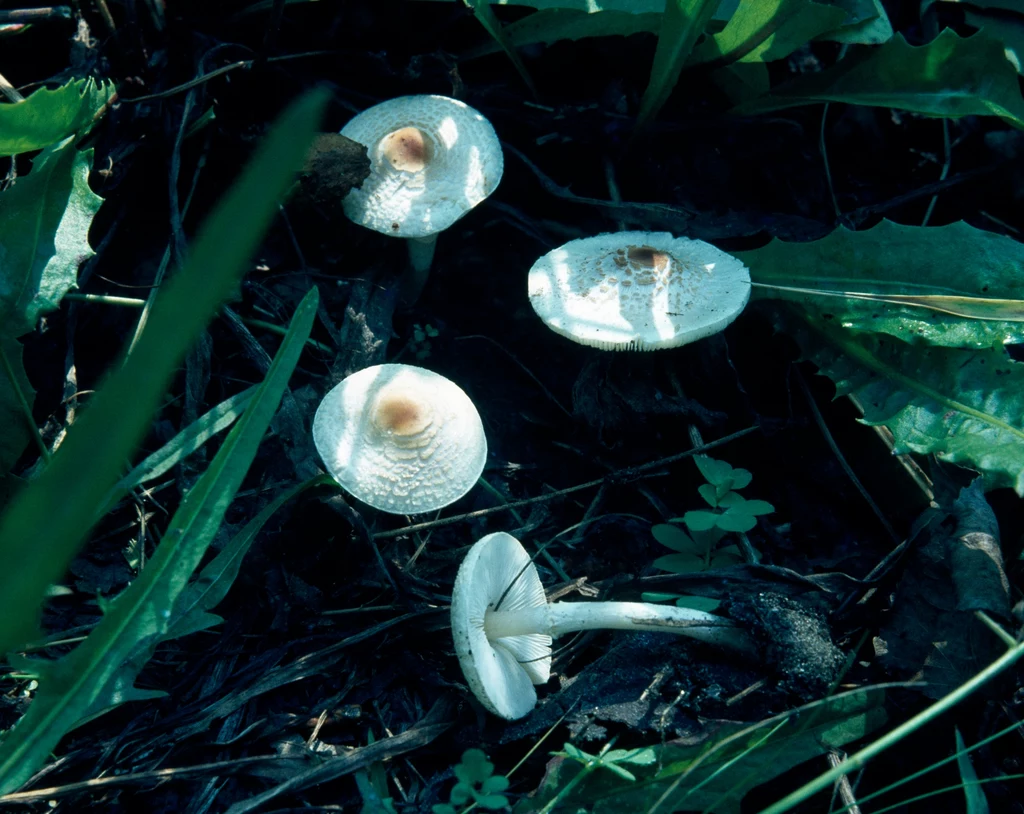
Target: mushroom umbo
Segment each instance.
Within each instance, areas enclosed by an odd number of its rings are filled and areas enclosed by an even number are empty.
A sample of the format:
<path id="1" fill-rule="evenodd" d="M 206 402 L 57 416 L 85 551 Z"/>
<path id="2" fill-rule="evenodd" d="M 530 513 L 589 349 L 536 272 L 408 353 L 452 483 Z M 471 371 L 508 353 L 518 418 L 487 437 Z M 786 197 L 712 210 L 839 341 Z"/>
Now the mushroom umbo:
<path id="1" fill-rule="evenodd" d="M 451 621 L 455 649 L 469 687 L 488 711 L 511 721 L 526 716 L 537 703 L 534 685 L 546 683 L 550 676 L 552 638 L 573 631 L 602 628 L 677 633 L 747 654 L 756 654 L 755 642 L 747 632 L 727 618 L 692 609 L 635 602 L 547 602 L 541 581 L 527 551 L 516 538 L 502 531 L 484 536 L 472 546 L 461 565 L 452 592 Z"/>
<path id="2" fill-rule="evenodd" d="M 438 235 L 488 197 L 498 185 L 503 171 L 503 158 L 500 143 L 492 126 L 482 114 L 460 101 L 439 95 L 419 95 L 393 98 L 363 111 L 346 124 L 340 133 L 366 146 L 371 163 L 371 175 L 359 189 L 353 189 L 343 201 L 344 212 L 352 221 L 389 236 L 407 238 L 412 274 L 405 284 L 405 300 L 414 301 L 428 276 Z"/>
<path id="3" fill-rule="evenodd" d="M 537 314 L 554 331 L 578 343 L 609 350 L 652 350 L 679 346 L 723 330 L 744 308 L 750 296 L 750 274 L 741 261 L 703 241 L 675 237 L 665 232 L 617 232 L 571 241 L 541 257 L 529 271 L 528 286 L 530 302 Z"/>
<path id="4" fill-rule="evenodd" d="M 408 514 L 433 511 L 451 504 L 467 493 L 479 479 L 487 457 L 487 445 L 480 416 L 466 393 L 449 379 L 426 369 L 404 364 L 386 364 L 369 367 L 349 376 L 327 393 L 317 410 L 313 424 L 314 443 L 328 471 L 345 490 L 368 505 L 387 513 Z"/>

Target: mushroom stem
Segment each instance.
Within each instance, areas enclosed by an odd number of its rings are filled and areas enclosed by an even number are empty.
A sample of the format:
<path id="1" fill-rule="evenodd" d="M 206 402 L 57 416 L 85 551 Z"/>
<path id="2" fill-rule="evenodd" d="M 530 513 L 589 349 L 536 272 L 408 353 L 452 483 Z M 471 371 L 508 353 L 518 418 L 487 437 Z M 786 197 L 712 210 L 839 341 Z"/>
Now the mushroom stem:
<path id="1" fill-rule="evenodd" d="M 425 237 L 406 239 L 411 269 L 404 277 L 401 288 L 401 299 L 408 308 L 414 305 L 419 298 L 428 280 L 437 241 L 437 233 Z"/>
<path id="2" fill-rule="evenodd" d="M 549 603 L 543 606 L 509 611 L 486 611 L 484 626 L 489 640 L 528 634 L 544 634 L 554 637 L 570 632 L 597 629 L 613 629 L 673 633 L 690 636 L 699 640 L 749 654 L 757 653 L 753 639 L 732 621 L 709 613 L 692 609 L 643 603 L 609 601 L 605 602 L 563 602 Z"/>

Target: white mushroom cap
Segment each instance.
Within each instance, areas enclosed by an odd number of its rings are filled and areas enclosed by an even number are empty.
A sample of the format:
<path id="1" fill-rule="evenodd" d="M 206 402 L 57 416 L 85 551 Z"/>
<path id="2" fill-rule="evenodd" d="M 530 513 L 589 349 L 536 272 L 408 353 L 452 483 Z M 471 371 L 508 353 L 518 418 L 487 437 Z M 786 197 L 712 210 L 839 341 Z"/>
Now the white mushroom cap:
<path id="1" fill-rule="evenodd" d="M 344 211 L 351 220 L 376 231 L 401 238 L 421 238 L 443 231 L 491 194 L 502 178 L 503 158 L 500 143 L 492 126 L 480 113 L 458 100 L 436 95 L 416 95 L 392 99 L 365 110 L 346 124 L 341 133 L 367 147 L 372 171 L 359 189 L 353 189 L 343 201 Z"/>
<path id="2" fill-rule="evenodd" d="M 363 502 L 382 511 L 398 514 L 422 513 L 442 508 L 464 496 L 476 483 L 485 465 L 487 445 L 480 416 L 469 397 L 455 384 L 437 373 L 410 365 L 388 364 L 369 367 L 347 377 L 324 396 L 313 422 L 313 440 L 329 472 L 344 489 Z"/>
<path id="3" fill-rule="evenodd" d="M 512 611 L 547 605 L 545 591 L 529 555 L 516 538 L 503 531 L 483 537 L 473 545 L 460 567 L 453 589 L 451 620 L 455 649 L 470 689 L 488 710 L 499 717 L 511 720 L 523 717 L 534 708 L 537 699 L 533 684 L 545 684 L 550 677 L 551 637 L 543 634 L 526 634 L 489 640 L 484 626 L 487 609 Z"/>
<path id="4" fill-rule="evenodd" d="M 721 331 L 739 315 L 750 297 L 750 273 L 740 260 L 703 241 L 674 237 L 670 233 L 620 232 L 571 241 L 541 257 L 529 271 L 529 297 L 534 310 L 552 330 L 576 342 L 608 350 L 653 350 L 685 344 Z"/>

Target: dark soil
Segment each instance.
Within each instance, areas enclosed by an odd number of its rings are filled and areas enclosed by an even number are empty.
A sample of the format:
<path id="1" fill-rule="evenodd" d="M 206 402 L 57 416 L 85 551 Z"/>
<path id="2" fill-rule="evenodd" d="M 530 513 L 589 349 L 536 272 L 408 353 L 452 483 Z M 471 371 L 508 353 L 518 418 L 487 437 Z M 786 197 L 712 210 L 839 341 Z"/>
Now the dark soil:
<path id="1" fill-rule="evenodd" d="M 617 748 L 708 737 L 719 720 L 755 722 L 844 688 L 912 678 L 924 668 L 875 639 L 909 612 L 896 601 L 921 538 L 913 529 L 929 500 L 875 430 L 857 423 L 857 409 L 798 359 L 795 344 L 773 331 L 767 310 L 752 308 L 724 333 L 676 350 L 643 355 L 594 351 L 556 336 L 535 317 L 526 295 L 526 272 L 539 256 L 570 239 L 630 227 L 711 240 L 726 251 L 758 247 L 772 238 L 815 240 L 841 225 L 866 229 L 883 218 L 920 225 L 943 162 L 943 122 L 891 110 L 832 105 L 824 122 L 835 207 L 819 146 L 821 105 L 753 119 L 728 115 L 729 102 L 707 75 L 685 76 L 648 135 L 629 140 L 656 42 L 652 36 L 615 37 L 524 49 L 523 58 L 541 96 L 535 100 L 504 55 L 462 60 L 457 55 L 487 38 L 470 11 L 457 2 L 295 3 L 274 26 L 266 4 L 168 2 L 162 30 L 142 2 L 109 3 L 117 30 L 108 30 L 94 3 L 80 6 L 95 43 L 69 49 L 70 24 L 56 21 L 2 41 L 0 72 L 21 89 L 73 70 L 117 80 L 121 100 L 95 132 L 93 188 L 107 200 L 91 232 L 99 254 L 82 269 L 84 292 L 144 297 L 168 248 L 173 275 L 199 222 L 235 176 L 275 114 L 306 89 L 327 84 L 334 96 L 324 129 L 336 132 L 355 111 L 399 94 L 439 93 L 463 99 L 491 119 L 506 148 L 504 178 L 494 196 L 441 236 L 428 288 L 412 310 L 394 310 L 404 245 L 348 223 L 324 197 L 293 202 L 268 234 L 232 312 L 285 326 L 301 296 L 315 284 L 324 307 L 312 337 L 331 350 L 308 350 L 292 380 L 291 396 L 233 505 L 215 549 L 280 491 L 318 471 L 307 430 L 319 399 L 341 376 L 372 363 L 414 360 L 413 325 L 439 330 L 421 364 L 456 381 L 475 400 L 491 447 L 484 478 L 509 502 L 601 479 L 603 484 L 509 511 L 480 487 L 441 514 L 493 511 L 424 530 L 401 530 L 433 517 L 389 517 L 329 491 L 313 492 L 279 512 L 257 540 L 219 613 L 223 626 L 163 645 L 137 684 L 166 696 L 125 705 L 73 731 L 28 790 L 166 769 L 167 775 L 54 792 L 27 807 L 110 812 L 221 812 L 333 757 L 356 760 L 347 770 L 284 791 L 260 810 L 358 811 L 364 805 L 350 771 L 382 764 L 398 812 L 421 812 L 448 798 L 454 765 L 466 748 L 481 747 L 507 773 L 551 727 L 555 730 L 513 777 L 509 795 L 518 802 L 539 787 L 549 754 L 570 738 L 590 752 L 617 736 Z M 716 597 L 761 637 L 764 658 L 752 664 L 703 646 L 649 635 L 593 634 L 564 639 L 534 715 L 513 725 L 486 714 L 465 687 L 448 630 L 447 606 L 459 561 L 476 538 L 499 529 L 542 545 L 563 573 L 538 559 L 544 583 L 556 591 L 568 577 L 606 597 L 635 598 L 652 589 Z M 665 575 L 651 564 L 664 553 L 649 528 L 699 506 L 700 473 L 689 459 L 635 469 L 691 449 L 693 429 L 707 442 L 749 431 L 710 453 L 754 474 L 746 495 L 775 505 L 748 536 L 762 563 L 686 576 Z M 149 555 L 174 509 L 214 452 L 215 441 L 134 503 L 104 519 L 64 581 L 73 591 L 49 603 L 44 624 L 57 639 L 81 635 L 99 616 L 96 596 L 114 596 L 132 580 L 140 541 Z M 65 420 L 65 356 L 73 353 L 79 391 L 93 390 L 132 335 L 137 311 L 76 302 L 25 341 L 38 423 L 52 436 Z M 930 225 L 958 221 L 1016 236 L 1023 227 L 1019 158 L 1007 164 L 1004 145 L 1019 136 L 994 117 L 950 121 L 951 182 L 938 197 Z M 223 317 L 189 359 L 144 445 L 152 452 L 198 414 L 260 379 L 280 337 Z M 871 765 L 856 791 L 863 795 L 952 753 L 954 722 L 970 745 L 1012 722 L 1024 700 L 1012 676 L 1003 679 Z M 939 525 L 954 530 L 953 501 L 971 473 L 916 461 L 933 480 Z M 1016 495 L 990 494 L 1008 563 L 1019 554 L 1023 524 Z M 829 766 L 823 757 L 754 791 L 742 807 L 754 812 Z M 1003 740 L 974 755 L 979 777 L 1020 772 L 1020 743 Z M 771 67 L 774 77 L 833 64 L 839 46 L 820 42 Z M 636 208 L 615 214 L 572 197 L 610 200 L 609 177 L 627 202 L 670 204 L 671 217 Z M 913 3 L 888 3 L 894 24 L 912 43 L 927 40 Z M 891 726 L 931 701 L 919 688 L 888 693 Z M 25 682 L 8 680 L 0 726 L 10 727 L 30 701 Z M 993 810 L 1023 812 L 1018 785 L 996 782 L 984 786 Z M 900 810 L 963 811 L 960 791 Z M 958 781 L 948 765 L 941 780 L 925 778 L 898 793 L 907 797 Z M 981 625 L 967 633 L 980 649 L 962 664 L 969 673 L 987 662 Z M 256 59 L 190 88 L 178 87 L 223 65 Z M 862 481 L 894 537 L 854 486 L 843 461 Z M 176 137 L 211 110 L 215 116 L 176 147 Z M 941 567 L 922 592 L 953 583 Z M 194 188 L 191 207 L 179 224 L 171 217 Z M 266 63 L 261 55 L 307 55 Z M 904 557 L 885 558 L 908 539 Z"/>

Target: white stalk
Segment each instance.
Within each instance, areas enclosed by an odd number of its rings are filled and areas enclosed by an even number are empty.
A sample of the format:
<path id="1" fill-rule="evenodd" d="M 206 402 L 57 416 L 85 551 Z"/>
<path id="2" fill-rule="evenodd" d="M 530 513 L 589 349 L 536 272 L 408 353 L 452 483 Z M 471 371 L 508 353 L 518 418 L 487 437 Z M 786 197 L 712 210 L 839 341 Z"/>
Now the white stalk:
<path id="1" fill-rule="evenodd" d="M 751 654 L 757 653 L 752 638 L 732 621 L 706 612 L 692 609 L 643 603 L 606 601 L 608 602 L 558 602 L 515 611 L 486 611 L 484 627 L 489 640 L 528 634 L 544 634 L 555 637 L 568 632 L 599 629 L 612 629 L 674 633 L 689 636 L 706 642 Z"/>
<path id="2" fill-rule="evenodd" d="M 401 298 L 407 307 L 411 307 L 419 298 L 428 280 L 437 241 L 437 233 L 424 237 L 406 239 L 411 270 L 403 278 L 401 293 Z"/>

